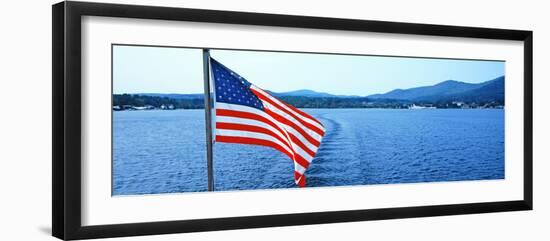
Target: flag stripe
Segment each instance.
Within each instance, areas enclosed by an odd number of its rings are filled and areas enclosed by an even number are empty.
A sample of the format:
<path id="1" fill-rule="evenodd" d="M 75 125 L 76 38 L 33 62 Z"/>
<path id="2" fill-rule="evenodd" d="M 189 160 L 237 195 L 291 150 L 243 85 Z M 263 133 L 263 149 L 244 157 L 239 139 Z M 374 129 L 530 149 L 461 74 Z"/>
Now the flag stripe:
<path id="1" fill-rule="evenodd" d="M 253 88 L 252 87 L 252 92 L 256 94 L 261 100 L 268 103 L 273 106 L 271 109 L 283 116 L 289 115 L 288 119 L 294 122 L 299 122 L 295 124 L 303 124 L 303 128 L 307 127 L 307 129 L 311 130 L 316 133 L 320 136 L 324 136 L 324 128 L 316 126 L 317 123 L 312 124 L 312 123 L 307 121 L 309 118 L 302 118 L 298 117 L 295 113 L 285 106 L 287 105 L 276 103 L 280 101 L 276 101 L 271 98 L 264 95 L 260 92 Z M 271 106 L 267 105 L 268 109 Z M 263 104 L 266 106 L 266 103 Z"/>
<path id="2" fill-rule="evenodd" d="M 217 134 L 224 135 L 228 136 L 228 133 L 235 136 L 250 137 L 254 137 L 259 133 L 269 136 L 268 138 L 264 137 L 260 139 L 266 139 L 271 140 L 274 138 L 273 142 L 280 145 L 291 153 L 298 155 L 293 155 L 293 160 L 297 161 L 303 167 L 307 168 L 313 157 L 304 152 L 301 148 L 297 147 L 298 146 L 289 145 L 277 135 L 271 131 L 267 129 L 261 127 L 245 125 L 228 123 L 216 123 Z M 256 132 L 254 133 L 246 133 L 244 132 Z"/>
<path id="3" fill-rule="evenodd" d="M 228 130 L 224 130 L 222 129 L 216 137 L 216 141 L 219 142 L 231 143 L 246 144 L 260 145 L 264 146 L 271 147 L 283 153 L 300 165 L 303 170 L 307 169 L 309 165 L 309 162 L 299 155 L 294 155 L 292 151 L 288 147 L 284 145 L 278 140 L 269 135 L 262 136 L 258 132 L 253 135 L 247 134 L 240 131 Z"/>
<path id="4" fill-rule="evenodd" d="M 304 112 L 300 111 L 293 111 L 298 109 L 294 108 L 295 107 L 290 108 L 290 105 L 289 105 L 282 101 L 270 95 L 262 89 L 252 85 L 251 88 L 252 92 L 256 94 L 261 100 L 261 98 L 258 94 L 265 98 L 267 98 L 276 104 L 280 108 L 284 109 L 289 112 L 296 116 L 295 118 L 309 122 L 324 132 L 324 126 L 317 120 Z M 306 114 L 304 115 L 300 114 L 302 113 Z"/>
<path id="5" fill-rule="evenodd" d="M 286 139 L 285 143 L 291 142 L 291 143 L 296 145 L 294 146 L 293 144 L 293 148 L 302 155 L 308 160 L 310 160 L 314 157 L 315 153 L 315 152 L 311 150 L 300 140 L 292 133 L 285 133 L 289 136 L 284 136 L 284 133 L 282 133 L 276 129 L 271 132 L 278 136 L 284 140 L 286 138 L 290 138 L 290 140 Z M 242 120 L 238 121 L 233 120 L 232 123 L 241 123 L 251 119 L 246 119 L 242 118 L 240 119 Z M 229 117 L 224 115 L 225 116 L 216 115 L 218 116 L 216 117 L 220 119 L 218 122 L 222 122 L 224 120 L 221 118 L 225 118 Z M 232 115 L 231 117 L 235 116 L 236 115 Z"/>
<path id="6" fill-rule="evenodd" d="M 307 169 L 296 163 L 295 164 L 295 173 L 298 173 L 299 175 L 303 175 Z"/>
<path id="7" fill-rule="evenodd" d="M 266 110 L 264 111 L 278 121 L 293 128 L 299 133 L 309 142 L 315 146 L 318 147 L 320 144 L 320 142 L 312 137 L 301 128 L 295 124 L 296 123 L 290 121 L 274 112 L 270 110 Z"/>
<path id="8" fill-rule="evenodd" d="M 300 149 L 304 150 L 307 154 L 313 158 L 314 156 L 315 158 L 315 151 L 310 150 L 306 145 L 293 134 L 292 133 L 288 133 L 290 137 L 292 142 L 296 144 Z"/>
<path id="9" fill-rule="evenodd" d="M 295 179 L 298 186 L 303 187 L 305 186 L 306 182 L 305 174 L 304 176 L 303 173 L 300 173 L 296 171 L 295 172 Z"/>
<path id="10" fill-rule="evenodd" d="M 228 132 L 225 130 L 216 128 L 216 141 L 230 143 L 247 144 L 260 145 L 274 148 L 280 151 L 285 150 L 284 153 L 301 167 L 303 167 L 303 171 L 308 168 L 311 161 L 314 155 L 310 155 L 305 155 L 303 148 L 297 148 L 299 144 L 304 144 L 298 141 L 294 151 L 295 152 L 299 152 L 303 155 L 293 155 L 292 148 L 290 148 L 274 136 L 270 138 L 252 138 L 258 136 L 258 134 L 245 134 L 241 132 Z M 218 109 L 216 109 L 216 116 L 240 117 L 252 119 L 258 118 L 267 123 L 271 123 L 275 127 L 282 131 L 278 126 L 263 116 L 256 115 L 252 113 L 240 111 L 223 109 L 222 110 L 218 104 Z M 240 109 L 242 107 L 229 104 L 222 104 L 221 106 L 233 108 L 237 107 Z M 287 124 L 296 125 L 293 123 L 286 120 L 282 122 L 287 122 Z M 238 138 L 225 138 L 229 136 L 240 137 Z M 285 119 L 281 117 L 275 117 L 275 119 L 280 118 Z M 303 130 L 301 135 L 304 135 Z M 316 140 L 309 140 L 314 142 Z M 223 138 L 217 138 L 221 136 Z M 307 156 L 307 159 L 303 157 Z M 293 135 L 296 139 L 298 138 Z"/>
<path id="11" fill-rule="evenodd" d="M 317 133 L 317 132 L 307 128 L 302 123 L 298 121 L 293 117 L 289 115 L 285 112 L 277 108 L 275 108 L 269 103 L 263 103 L 264 107 L 265 107 L 264 111 L 269 114 L 268 111 L 271 112 L 275 113 L 281 117 L 293 123 L 295 127 L 302 130 L 305 132 L 311 137 L 316 140 L 320 140 L 322 138 L 322 134 Z"/>
<path id="12" fill-rule="evenodd" d="M 216 124 L 219 123 L 233 123 L 237 124 L 255 126 L 264 128 L 269 130 L 274 133 L 283 140 L 286 144 L 290 145 L 290 141 L 283 131 L 282 133 L 280 128 L 273 127 L 272 125 L 268 124 L 265 122 L 252 119 L 235 117 L 233 116 L 223 116 L 217 115 Z"/>
<path id="13" fill-rule="evenodd" d="M 223 103 L 218 103 L 217 106 L 216 116 L 232 116 L 251 119 L 265 122 L 271 125 L 282 133 L 287 133 L 292 134 L 296 137 L 306 146 L 312 151 L 314 152 L 317 150 L 320 143 L 311 137 L 308 138 L 303 136 L 304 133 L 296 130 L 300 128 L 287 125 L 277 120 L 272 116 L 267 113 L 254 108 L 238 105 L 229 104 Z"/>
<path id="14" fill-rule="evenodd" d="M 217 139 L 218 141 L 217 136 L 233 136 L 247 138 L 252 138 L 259 139 L 273 143 L 284 149 L 290 156 L 293 160 L 294 155 L 292 150 L 287 146 L 274 137 L 270 135 L 261 133 L 252 133 L 244 131 L 236 130 L 235 130 L 218 129 L 217 132 L 216 137 L 216 141 Z"/>
<path id="15" fill-rule="evenodd" d="M 243 111 L 227 109 L 217 109 L 216 112 L 216 116 L 220 116 L 235 117 L 248 119 L 260 121 L 266 123 L 276 129 L 281 133 L 284 135 L 285 131 L 272 121 L 265 117 L 261 115 L 257 115 L 256 113 L 252 113 Z"/>
<path id="16" fill-rule="evenodd" d="M 285 102 L 281 101 L 281 103 L 285 105 L 287 107 L 299 114 L 310 119 L 311 120 L 319 124 L 322 129 L 324 130 L 324 127 L 321 122 L 314 118 L 310 115 L 305 112 L 302 111 L 290 105 Z"/>
<path id="17" fill-rule="evenodd" d="M 273 136 L 275 138 L 281 142 L 287 147 L 294 150 L 298 154 L 300 155 L 302 159 L 310 163 L 316 153 L 312 153 L 308 150 L 303 148 L 296 143 L 292 142 L 289 142 L 289 140 L 283 138 L 280 134 L 275 131 L 271 129 L 259 126 L 243 124 L 236 124 L 235 122 L 227 123 L 220 121 L 216 123 L 216 128 L 220 129 L 235 130 L 261 133 Z"/>
<path id="18" fill-rule="evenodd" d="M 234 123 L 238 124 L 247 125 L 257 126 L 268 129 L 277 135 L 285 141 L 285 143 L 289 144 L 293 143 L 297 145 L 306 152 L 309 156 L 314 157 L 316 148 L 315 150 L 311 150 L 312 145 L 306 146 L 308 144 L 304 144 L 293 132 L 287 132 L 288 136 L 281 132 L 281 129 L 273 127 L 273 126 L 265 122 L 252 119 L 235 117 L 231 116 L 225 116 L 217 115 L 216 123 Z M 288 128 L 284 128 L 287 130 L 288 131 Z M 287 138 L 290 137 L 290 140 Z"/>
<path id="19" fill-rule="evenodd" d="M 216 141 L 219 142 L 232 143 L 245 144 L 249 144 L 265 146 L 270 147 L 276 149 L 286 155 L 290 158 L 293 159 L 293 155 L 284 148 L 281 146 L 273 142 L 268 140 L 249 137 L 233 136 L 216 135 Z"/>
<path id="20" fill-rule="evenodd" d="M 288 141 L 283 139 L 277 134 L 271 130 L 261 127 L 257 126 L 240 124 L 232 123 L 217 122 L 216 124 L 216 128 L 220 129 L 233 130 L 244 131 L 261 133 L 272 136 L 282 143 L 285 146 L 290 149 L 292 149 L 291 145 Z"/>

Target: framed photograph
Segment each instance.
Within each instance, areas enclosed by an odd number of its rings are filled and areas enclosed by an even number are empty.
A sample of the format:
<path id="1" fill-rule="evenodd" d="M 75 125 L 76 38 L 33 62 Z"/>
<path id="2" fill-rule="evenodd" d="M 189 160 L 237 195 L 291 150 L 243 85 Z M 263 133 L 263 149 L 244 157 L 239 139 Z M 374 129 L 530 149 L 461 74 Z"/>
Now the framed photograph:
<path id="1" fill-rule="evenodd" d="M 78 239 L 327 223 L 526 210 L 532 210 L 532 32 L 528 31 L 284 15 L 66 1 L 53 5 L 53 236 L 63 239 Z"/>

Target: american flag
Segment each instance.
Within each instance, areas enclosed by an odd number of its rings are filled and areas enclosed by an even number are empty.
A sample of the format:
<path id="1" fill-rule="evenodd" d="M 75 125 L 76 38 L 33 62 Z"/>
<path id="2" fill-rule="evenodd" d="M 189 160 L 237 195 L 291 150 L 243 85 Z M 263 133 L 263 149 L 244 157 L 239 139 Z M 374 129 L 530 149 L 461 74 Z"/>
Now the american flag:
<path id="1" fill-rule="evenodd" d="M 309 166 L 317 151 L 325 132 L 324 126 L 317 120 L 308 114 L 274 97 L 267 92 L 259 88 L 212 58 L 210 58 L 210 63 L 214 86 L 215 101 L 214 105 L 215 113 L 215 141 L 219 142 L 258 145 L 274 148 L 289 157 L 294 163 L 294 178 L 297 185 L 303 188 L 306 184 L 305 171 Z"/>

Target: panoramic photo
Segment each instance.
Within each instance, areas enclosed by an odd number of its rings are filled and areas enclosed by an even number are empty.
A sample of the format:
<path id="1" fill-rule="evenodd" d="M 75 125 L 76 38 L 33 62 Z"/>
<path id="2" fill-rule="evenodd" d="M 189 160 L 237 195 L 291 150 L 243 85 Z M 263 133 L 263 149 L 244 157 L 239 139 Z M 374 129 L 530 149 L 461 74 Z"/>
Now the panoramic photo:
<path id="1" fill-rule="evenodd" d="M 202 49 L 194 48 L 112 45 L 112 195 L 127 195 L 194 192 L 208 191 L 209 178 L 215 191 L 267 189 L 461 181 L 499 180 L 505 178 L 504 151 L 505 61 L 307 53 L 211 49 L 206 59 Z M 211 98 L 205 101 L 205 78 L 209 81 Z M 211 123 L 206 121 L 205 103 L 210 103 Z M 209 157 L 207 137 L 210 133 L 212 151 Z M 213 164 L 211 177 L 208 170 L 209 161 Z M 205 59 L 208 67 L 207 77 L 203 66 Z"/>

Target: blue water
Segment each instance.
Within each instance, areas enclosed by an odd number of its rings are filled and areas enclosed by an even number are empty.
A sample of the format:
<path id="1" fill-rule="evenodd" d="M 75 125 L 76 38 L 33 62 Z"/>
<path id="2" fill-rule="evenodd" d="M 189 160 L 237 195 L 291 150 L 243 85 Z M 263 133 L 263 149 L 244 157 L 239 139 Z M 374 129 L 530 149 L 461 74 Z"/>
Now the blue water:
<path id="1" fill-rule="evenodd" d="M 376 184 L 499 179 L 504 179 L 504 109 L 433 109 L 411 110 L 377 109 L 306 109 L 306 111 L 321 121 L 327 130 L 317 155 L 306 173 L 307 187 Z M 204 110 L 177 110 L 173 111 L 134 111 L 114 112 L 113 123 L 113 195 L 205 191 L 207 183 L 204 116 Z M 236 190 L 297 187 L 293 181 L 293 164 L 286 156 L 269 148 L 249 145 L 217 143 L 214 147 L 215 190 Z"/>

